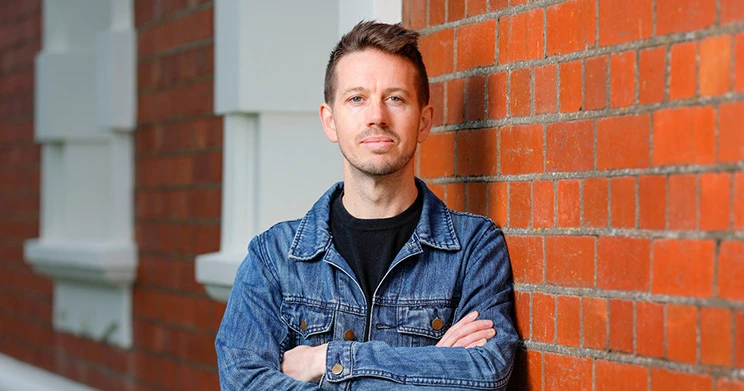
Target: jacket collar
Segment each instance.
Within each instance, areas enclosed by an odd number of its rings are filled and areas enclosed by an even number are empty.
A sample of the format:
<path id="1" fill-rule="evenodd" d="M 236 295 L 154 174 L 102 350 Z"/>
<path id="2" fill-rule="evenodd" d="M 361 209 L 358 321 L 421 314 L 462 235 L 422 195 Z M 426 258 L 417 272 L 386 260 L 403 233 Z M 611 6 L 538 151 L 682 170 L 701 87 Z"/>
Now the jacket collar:
<path id="1" fill-rule="evenodd" d="M 330 205 L 336 194 L 340 193 L 343 188 L 343 181 L 332 186 L 313 206 L 300 222 L 289 251 L 289 258 L 301 261 L 308 261 L 327 251 L 332 242 L 329 223 L 330 217 Z M 437 249 L 455 251 L 461 248 L 456 235 L 449 208 L 419 179 L 415 178 L 416 185 L 424 194 L 421 217 L 414 232 L 413 239 L 417 239 L 421 243 Z"/>

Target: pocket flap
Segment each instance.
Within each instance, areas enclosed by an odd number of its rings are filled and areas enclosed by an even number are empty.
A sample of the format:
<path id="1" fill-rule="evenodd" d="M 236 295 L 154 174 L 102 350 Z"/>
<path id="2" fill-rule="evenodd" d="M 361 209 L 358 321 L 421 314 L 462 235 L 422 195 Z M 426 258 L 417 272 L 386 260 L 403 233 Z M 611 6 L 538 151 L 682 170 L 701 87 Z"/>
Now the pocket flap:
<path id="1" fill-rule="evenodd" d="M 444 335 L 451 325 L 454 308 L 443 306 L 413 306 L 409 307 L 400 307 L 398 313 L 398 330 L 400 333 L 413 334 L 436 339 L 440 339 Z"/>
<path id="2" fill-rule="evenodd" d="M 333 310 L 312 305 L 305 303 L 287 302 L 283 302 L 281 306 L 281 316 L 283 321 L 292 329 L 303 336 L 303 338 L 316 334 L 328 332 L 331 328 L 333 319 Z"/>

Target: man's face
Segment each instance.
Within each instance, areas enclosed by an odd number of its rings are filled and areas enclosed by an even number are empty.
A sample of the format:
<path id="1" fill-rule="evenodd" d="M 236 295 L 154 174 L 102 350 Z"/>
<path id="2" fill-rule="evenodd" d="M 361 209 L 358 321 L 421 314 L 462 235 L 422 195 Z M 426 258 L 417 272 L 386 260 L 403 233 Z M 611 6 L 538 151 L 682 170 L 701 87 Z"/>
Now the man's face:
<path id="1" fill-rule="evenodd" d="M 320 113 L 326 135 L 333 142 L 337 142 L 344 157 L 345 169 L 370 176 L 382 176 L 395 173 L 405 168 L 412 168 L 412 160 L 418 143 L 423 142 L 430 130 L 433 108 L 428 105 L 422 109 L 419 105 L 415 87 L 415 67 L 408 60 L 373 49 L 347 54 L 340 59 L 335 70 L 336 86 L 335 97 L 332 107 L 326 104 L 321 105 Z"/>

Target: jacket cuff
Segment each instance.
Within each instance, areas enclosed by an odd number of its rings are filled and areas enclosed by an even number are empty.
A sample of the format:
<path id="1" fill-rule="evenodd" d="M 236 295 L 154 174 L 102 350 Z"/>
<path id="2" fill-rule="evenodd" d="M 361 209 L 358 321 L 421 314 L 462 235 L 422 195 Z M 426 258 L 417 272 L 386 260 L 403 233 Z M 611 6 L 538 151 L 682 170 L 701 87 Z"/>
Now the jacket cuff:
<path id="1" fill-rule="evenodd" d="M 351 379 L 353 367 L 352 348 L 356 342 L 337 341 L 333 341 L 328 344 L 327 349 L 325 371 L 319 385 L 321 390 L 335 391 L 336 390 L 342 390 L 346 387 L 343 382 Z"/>

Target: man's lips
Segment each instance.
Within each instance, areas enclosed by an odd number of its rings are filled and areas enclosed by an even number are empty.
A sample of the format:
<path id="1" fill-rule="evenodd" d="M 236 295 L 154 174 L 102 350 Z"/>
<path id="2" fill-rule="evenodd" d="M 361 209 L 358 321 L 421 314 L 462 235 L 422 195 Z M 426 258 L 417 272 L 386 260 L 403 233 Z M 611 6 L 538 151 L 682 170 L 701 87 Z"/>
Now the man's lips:
<path id="1" fill-rule="evenodd" d="M 365 139 L 361 142 L 364 144 L 380 144 L 393 143 L 393 139 L 386 137 L 370 137 Z"/>

